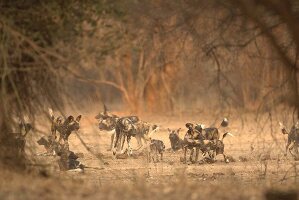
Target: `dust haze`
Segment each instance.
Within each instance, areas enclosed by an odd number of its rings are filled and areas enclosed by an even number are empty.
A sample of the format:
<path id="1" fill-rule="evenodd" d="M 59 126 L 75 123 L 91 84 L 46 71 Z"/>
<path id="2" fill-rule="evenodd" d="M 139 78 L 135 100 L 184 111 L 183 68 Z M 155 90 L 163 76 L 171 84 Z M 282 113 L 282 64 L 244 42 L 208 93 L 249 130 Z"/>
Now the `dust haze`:
<path id="1" fill-rule="evenodd" d="M 2 0 L 0 4 L 0 156 L 0 198 L 11 199 L 65 199 L 69 198 L 80 199 L 225 199 L 298 199 L 299 119 L 299 92 L 298 88 L 299 4 L 294 0 L 278 1 L 263 0 L 259 1 L 242 0 L 180 1 L 90 1 L 10 1 Z M 186 139 L 189 133 L 204 134 L 214 127 L 219 135 L 218 139 L 196 138 L 192 135 L 192 142 Z M 176 150 L 170 140 L 171 129 L 177 132 L 182 142 Z M 75 158 L 68 157 L 66 170 L 62 168 L 64 152 L 72 152 Z M 223 141 L 225 155 L 216 155 L 216 149 L 211 149 Z M 191 149 L 201 149 L 197 160 L 189 159 Z M 155 156 L 160 147 L 164 158 L 156 161 L 148 155 Z M 117 136 L 124 141 L 123 149 L 116 141 Z M 49 141 L 46 146 L 38 142 L 42 137 Z M 229 125 L 220 126 L 225 117 Z M 152 141 L 163 141 L 159 147 Z M 142 135 L 141 146 L 137 139 Z M 187 148 L 187 155 L 184 161 L 184 152 Z"/>

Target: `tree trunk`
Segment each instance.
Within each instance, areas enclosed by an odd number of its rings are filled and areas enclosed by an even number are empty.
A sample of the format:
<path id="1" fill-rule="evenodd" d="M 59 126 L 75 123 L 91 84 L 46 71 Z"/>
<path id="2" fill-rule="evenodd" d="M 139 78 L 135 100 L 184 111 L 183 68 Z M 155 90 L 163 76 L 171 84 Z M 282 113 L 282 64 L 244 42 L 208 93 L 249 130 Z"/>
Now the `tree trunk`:
<path id="1" fill-rule="evenodd" d="M 25 169 L 25 160 L 24 149 L 22 149 L 22 145 L 20 145 L 20 141 L 15 136 L 12 132 L 11 125 L 9 119 L 5 114 L 3 107 L 5 105 L 1 104 L 0 105 L 0 161 L 1 167 L 6 167 L 10 169 L 16 170 L 20 170 Z"/>

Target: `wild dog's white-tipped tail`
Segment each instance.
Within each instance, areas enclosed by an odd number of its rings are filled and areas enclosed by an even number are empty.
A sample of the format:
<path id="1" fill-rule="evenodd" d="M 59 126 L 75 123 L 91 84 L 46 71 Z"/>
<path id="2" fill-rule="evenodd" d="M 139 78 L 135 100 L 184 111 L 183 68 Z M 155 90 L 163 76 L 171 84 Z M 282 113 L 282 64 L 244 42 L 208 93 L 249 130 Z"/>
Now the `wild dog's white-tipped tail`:
<path id="1" fill-rule="evenodd" d="M 48 108 L 48 111 L 51 118 L 54 117 L 54 114 L 52 109 L 50 108 Z"/>
<path id="2" fill-rule="evenodd" d="M 228 132 L 227 131 L 227 135 L 229 135 L 233 137 L 235 137 L 232 133 Z"/>
<path id="3" fill-rule="evenodd" d="M 150 131 L 148 135 L 149 138 L 151 138 L 154 133 L 159 131 L 159 127 L 158 125 L 155 129 L 151 130 Z"/>
<path id="4" fill-rule="evenodd" d="M 234 136 L 234 135 L 228 132 L 227 132 L 223 134 L 222 140 L 228 135 L 232 136 L 233 138 Z"/>
<path id="5" fill-rule="evenodd" d="M 279 121 L 279 125 L 281 129 L 285 128 L 283 124 L 280 122 Z"/>

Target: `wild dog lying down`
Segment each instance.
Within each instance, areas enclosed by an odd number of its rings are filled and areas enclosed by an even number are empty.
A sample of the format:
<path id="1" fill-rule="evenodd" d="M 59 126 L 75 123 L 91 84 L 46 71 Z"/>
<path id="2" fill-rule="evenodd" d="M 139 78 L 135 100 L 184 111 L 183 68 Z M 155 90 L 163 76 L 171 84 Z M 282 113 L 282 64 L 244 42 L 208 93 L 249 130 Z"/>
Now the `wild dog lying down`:
<path id="1" fill-rule="evenodd" d="M 183 149 L 183 143 L 184 143 L 182 139 L 179 136 L 179 131 L 182 129 L 180 128 L 176 130 L 172 130 L 168 128 L 169 138 L 171 146 L 171 149 L 174 151 L 176 151 L 180 149 Z"/>
<path id="2" fill-rule="evenodd" d="M 150 143 L 148 156 L 148 160 L 150 163 L 152 158 L 153 162 L 155 162 L 155 160 L 154 158 L 156 157 L 156 162 L 159 162 L 159 158 L 158 154 L 160 154 L 160 158 L 162 162 L 163 158 L 163 153 L 165 150 L 165 146 L 163 142 L 164 141 L 154 139 L 150 139 Z"/>
<path id="3" fill-rule="evenodd" d="M 289 132 L 287 130 L 285 126 L 280 122 L 279 122 L 281 130 L 283 134 L 287 134 L 288 136 L 288 140 L 286 146 L 286 148 L 285 157 L 287 154 L 288 149 L 290 153 L 295 158 L 299 156 L 298 150 L 299 144 L 299 125 L 298 121 L 295 125 L 294 124 L 291 128 Z M 292 151 L 292 150 L 294 149 L 295 153 L 294 155 Z M 290 146 L 291 144 L 291 148 Z"/>
<path id="4" fill-rule="evenodd" d="M 49 109 L 49 112 L 52 123 L 51 128 L 52 136 L 55 141 L 56 137 L 56 131 L 58 131 L 60 135 L 59 139 L 58 143 L 59 142 L 63 139 L 64 143 L 68 145 L 68 139 L 70 135 L 73 131 L 78 131 L 80 128 L 80 121 L 82 116 L 80 115 L 77 116 L 76 119 L 71 115 L 64 120 L 62 116 L 55 118 L 52 109 Z"/>
<path id="5" fill-rule="evenodd" d="M 80 169 L 80 171 L 83 171 L 84 169 L 84 165 L 80 163 L 77 159 L 79 158 L 74 152 L 69 150 L 67 146 L 58 143 L 57 152 L 57 156 L 59 156 L 58 164 L 60 169 L 61 170 L 63 171 L 76 169 Z"/>

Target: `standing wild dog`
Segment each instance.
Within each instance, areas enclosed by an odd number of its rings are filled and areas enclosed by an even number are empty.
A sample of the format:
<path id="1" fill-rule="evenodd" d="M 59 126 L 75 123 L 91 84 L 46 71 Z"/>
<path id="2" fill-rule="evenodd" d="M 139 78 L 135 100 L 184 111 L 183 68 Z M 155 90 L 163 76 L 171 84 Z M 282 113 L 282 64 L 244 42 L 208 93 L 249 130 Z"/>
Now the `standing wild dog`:
<path id="1" fill-rule="evenodd" d="M 214 127 L 204 128 L 204 126 L 200 124 L 196 124 L 194 128 L 195 128 L 195 130 L 199 132 L 200 136 L 202 139 L 207 140 L 213 140 L 215 141 L 220 139 L 220 135 L 218 129 L 219 128 Z M 221 127 L 226 127 L 228 126 L 228 122 L 227 118 L 224 118 L 221 123 L 220 126 Z"/>
<path id="2" fill-rule="evenodd" d="M 183 143 L 184 157 L 184 163 L 188 162 L 187 161 L 186 156 L 187 158 L 187 151 L 188 149 L 191 150 L 190 155 L 190 161 L 192 162 L 196 162 L 198 158 L 198 149 L 200 146 L 199 139 L 200 135 L 198 131 L 195 131 L 194 126 L 192 123 L 186 123 L 186 128 L 188 129 L 184 137 Z M 195 147 L 196 151 L 195 161 L 193 161 L 193 157 L 194 149 Z"/>
<path id="3" fill-rule="evenodd" d="M 25 150 L 26 141 L 26 137 L 29 132 L 33 129 L 32 125 L 30 123 L 26 123 L 22 121 L 20 121 L 19 124 L 19 129 L 17 133 L 14 134 L 16 134 L 15 139 L 16 144 L 19 150 L 20 150 L 19 153 L 23 154 Z"/>
<path id="4" fill-rule="evenodd" d="M 180 128 L 176 130 L 172 130 L 168 128 L 169 136 L 170 143 L 171 145 L 171 149 L 174 151 L 176 151 L 180 149 L 183 149 L 183 141 L 179 136 L 179 131 L 182 129 Z"/>
<path id="5" fill-rule="evenodd" d="M 70 135 L 73 131 L 78 131 L 80 128 L 80 121 L 82 116 L 80 115 L 77 116 L 76 119 L 71 115 L 68 117 L 63 121 L 63 118 L 61 117 L 57 117 L 55 120 L 52 109 L 49 109 L 49 111 L 50 117 L 52 122 L 51 129 L 53 140 L 57 139 L 56 138 L 56 130 L 60 134 L 58 142 L 60 142 L 62 139 L 68 148 L 68 139 Z"/>
<path id="6" fill-rule="evenodd" d="M 287 154 L 288 149 L 290 153 L 293 157 L 297 158 L 299 153 L 298 154 L 299 140 L 299 126 L 298 122 L 294 125 L 292 126 L 290 131 L 289 132 L 287 131 L 285 126 L 280 122 L 279 123 L 280 127 L 283 134 L 287 134 L 288 136 L 288 140 L 286 146 L 285 157 Z M 290 150 L 294 149 L 295 150 L 295 154 Z M 290 146 L 291 144 L 291 148 Z"/>
<path id="7" fill-rule="evenodd" d="M 140 120 L 138 122 L 134 123 L 135 131 L 135 137 L 137 141 L 138 145 L 137 150 L 143 147 L 142 140 L 144 141 L 145 145 L 147 145 L 147 141 L 151 138 L 152 134 L 153 134 L 159 130 L 159 127 L 157 125 L 148 123 Z"/>
<path id="8" fill-rule="evenodd" d="M 223 139 L 228 135 L 234 136 L 232 134 L 228 133 L 228 132 L 224 134 L 221 140 L 216 138 L 218 137 L 217 134 L 211 134 L 211 136 L 215 136 L 216 135 L 217 137 L 213 138 L 214 137 L 204 137 L 201 132 L 194 128 L 194 125 L 191 123 L 187 123 L 186 126 L 188 130 L 184 138 L 184 162 L 186 162 L 186 159 L 187 149 L 191 149 L 190 157 L 190 161 L 194 163 L 193 158 L 194 149 L 196 149 L 195 162 L 198 160 L 199 150 L 201 150 L 203 154 L 203 156 L 207 153 L 209 154 L 210 158 L 215 159 L 216 155 L 221 154 L 223 154 L 225 163 L 226 162 L 228 162 L 228 158 L 227 160 L 225 153 L 224 155 L 224 146 Z M 208 138 L 210 139 L 205 139 Z"/>
<path id="9" fill-rule="evenodd" d="M 115 129 L 117 121 L 121 118 L 116 115 L 112 114 L 108 112 L 107 108 L 104 103 L 104 111 L 100 113 L 95 117 L 98 121 L 99 125 L 99 129 L 102 131 L 109 131 L 110 134 L 111 132 L 111 138 L 110 149 L 107 150 L 112 150 L 114 142 L 116 138 Z M 136 128 L 136 138 L 138 145 L 138 149 L 142 147 L 143 145 L 141 139 L 143 139 L 145 143 L 146 142 L 145 135 L 146 135 L 156 128 L 158 126 L 152 126 L 144 122 L 140 121 L 138 117 L 136 116 L 128 116 L 124 118 L 126 118 L 130 119 L 134 124 Z M 120 137 L 118 145 L 119 146 L 121 139 Z"/>
<path id="10" fill-rule="evenodd" d="M 163 153 L 165 150 L 165 146 L 163 142 L 164 141 L 154 139 L 150 139 L 150 143 L 148 156 L 148 160 L 150 163 L 152 158 L 153 162 L 158 162 L 159 162 L 159 158 L 158 154 L 160 154 L 160 159 L 162 162 L 163 158 Z M 156 161 L 155 160 L 156 157 Z"/>
<path id="11" fill-rule="evenodd" d="M 112 150 L 114 141 L 115 139 L 115 131 L 116 123 L 119 118 L 118 116 L 110 113 L 108 113 L 106 105 L 104 103 L 104 111 L 95 116 L 95 120 L 96 118 L 98 121 L 98 126 L 101 132 L 102 131 L 107 131 L 112 134 L 111 135 L 110 149 L 108 149 L 108 151 Z"/>
<path id="12" fill-rule="evenodd" d="M 224 152 L 224 146 L 223 139 L 228 135 L 234 136 L 231 133 L 227 132 L 225 134 L 224 132 L 222 139 L 220 140 L 201 140 L 200 139 L 199 144 L 200 142 L 199 147 L 197 150 L 197 151 L 201 150 L 204 154 L 207 153 L 209 153 L 210 158 L 214 160 L 212 161 L 215 161 L 217 155 L 222 154 L 225 162 L 228 163 L 229 161 L 225 153 Z M 212 154 L 210 153 L 212 150 Z M 198 155 L 198 153 L 195 154 Z"/>
<path id="13" fill-rule="evenodd" d="M 121 144 L 121 152 L 123 152 L 123 148 L 125 140 L 127 140 L 128 148 L 128 154 L 132 154 L 131 141 L 131 137 L 136 135 L 136 129 L 134 125 L 137 121 L 139 121 L 138 117 L 136 118 L 123 117 L 119 119 L 118 119 L 116 123 L 115 130 L 116 137 L 114 143 L 113 151 L 113 155 L 115 155 L 117 146 L 119 140 L 122 139 Z"/>

